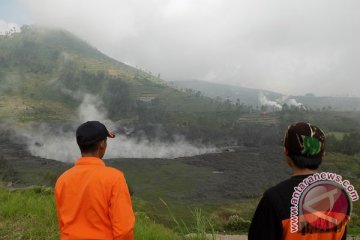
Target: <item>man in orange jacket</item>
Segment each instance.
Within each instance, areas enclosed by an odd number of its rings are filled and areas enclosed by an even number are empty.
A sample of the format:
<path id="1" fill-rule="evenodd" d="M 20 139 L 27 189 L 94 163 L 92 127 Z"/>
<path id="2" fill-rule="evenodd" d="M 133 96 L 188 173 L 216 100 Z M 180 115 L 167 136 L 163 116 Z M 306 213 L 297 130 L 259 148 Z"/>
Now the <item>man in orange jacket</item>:
<path id="1" fill-rule="evenodd" d="M 90 121 L 80 125 L 76 132 L 76 137 L 82 156 L 73 167 L 62 174 L 57 181 L 55 188 L 55 193 L 57 208 L 58 219 L 60 230 L 61 240 L 89 239 L 104 240 L 133 240 L 133 229 L 135 222 L 131 201 L 128 189 L 123 173 L 113 168 L 106 167 L 102 159 L 106 150 L 108 137 L 112 138 L 116 136 L 107 130 L 103 124 L 97 121 Z"/>

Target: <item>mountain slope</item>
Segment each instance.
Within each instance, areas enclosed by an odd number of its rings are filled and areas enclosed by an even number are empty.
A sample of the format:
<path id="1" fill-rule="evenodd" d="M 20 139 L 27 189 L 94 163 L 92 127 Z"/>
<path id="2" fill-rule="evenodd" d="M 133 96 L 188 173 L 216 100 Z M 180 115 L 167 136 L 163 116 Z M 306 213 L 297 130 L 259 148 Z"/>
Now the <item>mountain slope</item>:
<path id="1" fill-rule="evenodd" d="M 10 36 L 0 36 L 0 116 L 25 121 L 59 119 L 57 120 L 71 119 L 82 98 L 85 93 L 97 95 L 112 119 L 117 120 L 124 118 L 134 118 L 145 109 L 152 108 L 171 111 L 185 110 L 189 112 L 201 109 L 215 109 L 210 99 L 203 97 L 196 97 L 189 93 L 179 91 L 169 86 L 162 80 L 150 74 L 117 61 L 108 57 L 67 31 L 50 29 L 34 26 L 25 26 L 20 33 L 16 33 Z"/>
<path id="2" fill-rule="evenodd" d="M 189 81 L 177 81 L 172 83 L 179 88 L 191 89 L 202 92 L 206 96 L 214 98 L 228 99 L 236 104 L 237 100 L 241 103 L 253 106 L 260 106 L 263 104 L 260 99 L 263 94 L 269 101 L 275 101 L 280 105 L 286 103 L 285 99 L 295 99 L 298 105 L 300 103 L 307 107 L 315 110 L 325 108 L 328 110 L 347 111 L 356 111 L 360 110 L 360 98 L 356 97 L 333 97 L 329 96 L 325 97 L 318 97 L 312 94 L 307 94 L 304 96 L 286 96 L 283 94 L 269 91 L 222 84 L 196 80 Z"/>
<path id="3" fill-rule="evenodd" d="M 13 123 L 51 122 L 55 126 L 67 124 L 74 121 L 81 121 L 78 117 L 79 107 L 89 93 L 98 97 L 92 104 L 105 111 L 92 111 L 93 115 L 85 114 L 85 119 L 96 118 L 98 113 L 107 112 L 108 117 L 117 125 L 131 130 L 124 133 L 140 138 L 145 135 L 149 140 L 160 139 L 167 141 L 174 141 L 178 135 L 183 136 L 192 143 L 216 144 L 222 146 L 227 145 L 246 144 L 250 146 L 257 146 L 265 144 L 278 144 L 273 138 L 280 139 L 282 130 L 289 122 L 288 117 L 283 117 L 281 113 L 263 114 L 252 107 L 244 105 L 245 101 L 240 98 L 240 104 L 232 104 L 228 101 L 218 101 L 193 90 L 181 90 L 148 73 L 122 63 L 108 57 L 70 33 L 62 30 L 46 29 L 34 26 L 22 27 L 22 32 L 0 37 L 0 120 L 9 119 Z M 241 96 L 257 99 L 260 90 L 243 89 Z M 293 113 L 289 116 L 295 116 L 295 121 L 307 118 L 303 112 Z M 308 112 L 308 119 L 322 119 L 322 114 Z M 262 91 L 269 98 L 278 98 L 281 94 Z M 356 125 L 351 114 L 349 115 L 350 126 Z M 216 85 L 213 89 L 222 89 Z"/>
<path id="4" fill-rule="evenodd" d="M 303 96 L 295 96 L 294 99 L 295 99 L 299 102 L 300 102 L 306 106 L 309 106 L 314 109 L 323 109 L 325 108 L 329 110 L 342 111 L 360 111 L 360 98 L 358 97 L 333 97 L 329 96 L 319 97 L 313 96 L 310 94 Z"/>
<path id="5" fill-rule="evenodd" d="M 205 95 L 214 98 L 228 99 L 233 102 L 239 101 L 244 104 L 253 106 L 260 105 L 259 100 L 259 95 L 264 94 L 271 99 L 275 99 L 280 98 L 282 94 L 274 92 L 263 90 L 242 87 L 223 84 L 203 81 L 197 80 L 192 80 L 188 81 L 179 81 L 173 82 L 174 85 L 181 88 L 189 88 L 201 92 Z"/>
<path id="6" fill-rule="evenodd" d="M 166 141 L 177 141 L 179 135 L 194 143 L 234 144 L 235 139 L 240 139 L 249 128 L 247 123 L 238 124 L 239 115 L 252 111 L 246 107 L 212 99 L 194 91 L 182 91 L 174 87 L 155 76 L 117 61 L 108 57 L 67 31 L 50 29 L 34 26 L 22 27 L 22 32 L 0 37 L 0 120 L 9 119 L 13 124 L 25 123 L 26 127 L 33 123 L 46 123 L 58 130 L 60 125 L 68 129 L 72 123 L 91 118 L 100 120 L 102 113 L 106 112 L 108 118 L 114 122 L 118 131 L 139 139 L 145 136 L 150 140 L 160 139 Z M 86 117 L 79 118 L 79 106 L 83 105 L 88 94 L 96 96 L 96 100 L 87 105 L 92 114 L 82 114 Z M 268 121 L 258 121 L 259 130 L 268 126 Z M 278 125 L 278 116 L 270 123 Z M 96 107 L 95 111 L 91 111 L 91 107 Z"/>

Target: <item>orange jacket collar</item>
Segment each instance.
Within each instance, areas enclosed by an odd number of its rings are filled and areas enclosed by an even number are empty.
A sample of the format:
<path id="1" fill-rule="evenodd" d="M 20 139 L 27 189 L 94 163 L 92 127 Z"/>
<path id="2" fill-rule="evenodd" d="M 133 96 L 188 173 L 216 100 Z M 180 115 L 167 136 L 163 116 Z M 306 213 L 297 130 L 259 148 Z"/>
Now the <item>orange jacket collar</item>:
<path id="1" fill-rule="evenodd" d="M 101 159 L 94 157 L 82 157 L 76 161 L 75 165 L 96 165 L 105 166 L 105 163 Z"/>

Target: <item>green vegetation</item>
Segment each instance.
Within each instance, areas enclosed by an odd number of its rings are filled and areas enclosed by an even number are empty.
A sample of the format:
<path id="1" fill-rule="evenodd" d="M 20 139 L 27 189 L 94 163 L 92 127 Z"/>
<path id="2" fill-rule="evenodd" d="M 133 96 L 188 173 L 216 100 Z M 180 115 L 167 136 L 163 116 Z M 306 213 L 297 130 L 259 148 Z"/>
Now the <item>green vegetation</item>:
<path id="1" fill-rule="evenodd" d="M 33 187 L 25 190 L 10 191 L 0 187 L 0 239 L 59 239 L 55 206 L 51 189 L 39 187 Z"/>
<path id="2" fill-rule="evenodd" d="M 340 132 L 349 133 L 351 129 L 359 130 L 359 112 L 336 113 L 331 107 L 320 111 L 315 110 L 307 111 L 285 111 L 277 113 L 262 113 L 259 106 L 251 106 L 239 100 L 212 99 L 195 90 L 187 89 L 177 89 L 148 72 L 128 66 L 108 57 L 67 31 L 42 28 L 35 26 L 24 26 L 21 33 L 0 38 L 0 118 L 9 119 L 14 123 L 22 123 L 43 122 L 56 124 L 70 122 L 76 118 L 76 111 L 85 93 L 96 95 L 103 104 L 103 108 L 112 120 L 122 125 L 134 128 L 134 137 L 140 137 L 144 133 L 150 140 L 160 137 L 171 142 L 173 135 L 184 135 L 189 141 L 215 144 L 220 146 L 231 145 L 259 146 L 279 144 L 283 130 L 290 122 L 304 120 L 313 122 L 332 132 Z M 258 90 L 244 89 L 243 95 L 252 98 L 257 98 Z M 280 94 L 267 92 L 276 98 Z M 217 85 L 211 89 L 220 89 Z"/>
<path id="3" fill-rule="evenodd" d="M 360 154 L 360 133 L 358 132 L 353 132 L 355 133 L 351 133 L 343 134 L 341 138 L 339 138 L 339 134 L 337 135 L 333 134 L 329 134 L 327 137 L 327 144 L 331 150 L 345 154 L 350 155 Z"/>
<path id="4" fill-rule="evenodd" d="M 157 224 L 146 215 L 144 214 L 136 214 L 135 238 L 135 239 L 146 240 L 166 240 L 171 239 L 178 240 L 182 239 L 179 234 L 178 234 L 171 230 L 163 226 L 164 225 Z"/>
<path id="5" fill-rule="evenodd" d="M 242 104 L 255 106 L 259 105 L 259 95 L 266 95 L 267 98 L 274 101 L 286 97 L 282 94 L 264 90 L 253 89 L 244 87 L 234 86 L 217 83 L 195 80 L 188 81 L 177 81 L 172 83 L 180 88 L 187 89 L 189 88 L 200 92 L 206 96 L 219 99 L 224 101 L 228 99 L 234 103 L 238 102 Z M 309 93 L 304 96 L 292 96 L 290 97 L 303 104 L 306 108 L 318 111 L 360 111 L 360 97 L 318 97 L 313 94 Z M 289 105 L 285 104 L 284 103 L 283 108 L 289 108 Z"/>
<path id="6" fill-rule="evenodd" d="M 36 121 L 63 120 L 70 121 L 81 100 L 81 94 L 88 93 L 97 95 L 108 111 L 110 118 L 117 121 L 122 119 L 133 118 L 141 114 L 144 109 L 158 109 L 174 111 L 195 111 L 199 109 L 213 109 L 212 100 L 189 92 L 183 92 L 169 86 L 165 82 L 149 73 L 126 65 L 108 57 L 67 31 L 48 29 L 35 26 L 23 26 L 21 33 L 0 37 L 0 91 L 1 95 L 0 116 L 22 122 Z"/>
<path id="7" fill-rule="evenodd" d="M 41 240 L 46 240 L 59 239 L 59 233 L 57 220 L 55 203 L 53 195 L 53 191 L 49 188 L 43 187 L 31 187 L 31 188 L 15 190 L 10 191 L 4 188 L 0 188 L 0 239 L 9 239 L 13 240 L 18 239 Z M 171 240 L 181 239 L 179 235 L 159 224 L 157 224 L 144 214 L 142 213 L 136 214 L 135 239 L 146 240 Z"/>
<path id="8" fill-rule="evenodd" d="M 271 99 L 277 99 L 282 97 L 282 94 L 264 90 L 254 89 L 243 87 L 229 85 L 211 82 L 202 81 L 198 80 L 192 80 L 188 81 L 177 81 L 172 83 L 179 88 L 188 89 L 192 89 L 200 92 L 206 96 L 224 101 L 228 99 L 234 103 L 239 102 L 242 104 L 255 106 L 259 104 L 259 95 L 264 94 Z"/>
<path id="9" fill-rule="evenodd" d="M 209 217 L 212 221 L 216 227 L 219 232 L 239 233 L 244 233 L 246 234 L 248 230 L 254 213 L 257 205 L 260 198 L 253 199 L 245 199 L 241 201 L 235 202 L 230 203 L 219 206 L 209 214 Z"/>
<path id="10" fill-rule="evenodd" d="M 41 240 L 46 240 L 59 239 L 59 233 L 56 212 L 56 208 L 52 189 L 47 187 L 40 187 L 35 186 L 23 189 L 15 189 L 9 190 L 0 186 L 0 239 L 9 239 L 13 240 L 18 239 Z M 193 215 L 196 225 L 192 228 L 187 227 L 185 223 L 175 217 L 169 208 L 169 215 L 176 224 L 176 233 L 160 224 L 158 224 L 149 218 L 147 214 L 137 211 L 142 204 L 139 200 L 133 198 L 134 209 L 136 213 L 135 239 L 144 240 L 178 240 L 182 239 L 199 240 L 206 240 L 206 232 L 211 224 L 198 208 L 194 210 Z"/>

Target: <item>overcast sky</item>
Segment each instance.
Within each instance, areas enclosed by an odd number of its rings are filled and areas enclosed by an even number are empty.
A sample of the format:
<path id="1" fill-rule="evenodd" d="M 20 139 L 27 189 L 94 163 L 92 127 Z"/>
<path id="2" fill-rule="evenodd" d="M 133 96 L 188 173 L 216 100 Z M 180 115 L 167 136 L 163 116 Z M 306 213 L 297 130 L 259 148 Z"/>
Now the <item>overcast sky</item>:
<path id="1" fill-rule="evenodd" d="M 322 95 L 360 96 L 360 16 L 359 12 L 360 1 L 356 0 L 270 0 L 37 0 L 1 0 L 0 5 L 0 20 L 17 24 L 28 23 L 47 25 L 64 28 L 79 36 L 103 52 L 118 60 L 150 71 L 156 74 L 160 73 L 165 80 L 185 80 L 196 79 L 233 84 L 246 87 L 266 89 L 296 95 L 310 92 Z"/>

